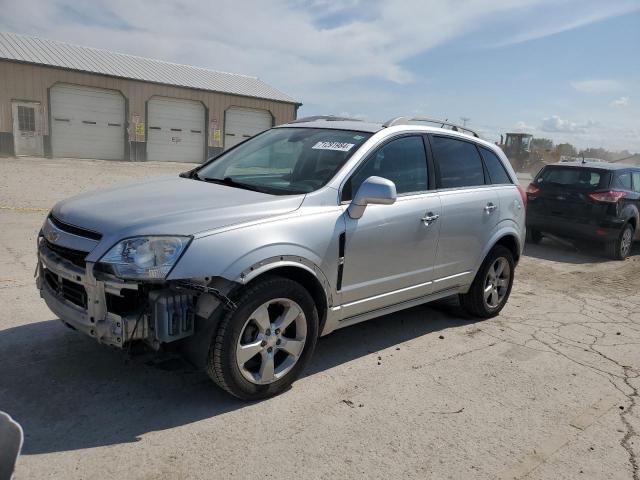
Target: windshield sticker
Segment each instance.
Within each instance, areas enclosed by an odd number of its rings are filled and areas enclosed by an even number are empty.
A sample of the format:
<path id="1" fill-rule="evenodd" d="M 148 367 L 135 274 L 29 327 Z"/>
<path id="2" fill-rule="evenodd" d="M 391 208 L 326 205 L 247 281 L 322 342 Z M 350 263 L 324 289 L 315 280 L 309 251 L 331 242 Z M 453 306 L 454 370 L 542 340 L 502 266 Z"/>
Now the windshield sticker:
<path id="1" fill-rule="evenodd" d="M 315 144 L 311 149 L 326 150 L 330 150 L 348 152 L 355 144 L 339 142 L 324 141 L 320 141 Z"/>
<path id="2" fill-rule="evenodd" d="M 356 140 L 358 141 L 363 139 L 364 137 L 360 135 L 357 135 L 353 137 L 355 141 Z"/>

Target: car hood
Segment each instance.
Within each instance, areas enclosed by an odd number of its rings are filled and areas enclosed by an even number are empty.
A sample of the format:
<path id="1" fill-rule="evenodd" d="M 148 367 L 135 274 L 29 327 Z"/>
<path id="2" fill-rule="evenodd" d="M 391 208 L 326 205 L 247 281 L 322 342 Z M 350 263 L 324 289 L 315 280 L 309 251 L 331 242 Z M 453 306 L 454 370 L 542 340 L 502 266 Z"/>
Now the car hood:
<path id="1" fill-rule="evenodd" d="M 53 207 L 52 214 L 59 220 L 74 226 L 99 232 L 105 237 L 123 237 L 137 235 L 190 235 L 248 221 L 252 221 L 283 214 L 296 210 L 302 202 L 304 195 L 278 196 L 179 177 L 171 177 L 146 181 L 85 193 L 60 202 Z"/>

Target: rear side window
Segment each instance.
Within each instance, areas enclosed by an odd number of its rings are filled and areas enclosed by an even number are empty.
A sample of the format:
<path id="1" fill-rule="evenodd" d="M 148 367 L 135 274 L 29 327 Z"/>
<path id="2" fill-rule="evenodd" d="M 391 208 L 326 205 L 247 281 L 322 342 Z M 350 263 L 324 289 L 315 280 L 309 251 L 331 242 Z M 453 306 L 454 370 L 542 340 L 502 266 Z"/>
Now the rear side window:
<path id="1" fill-rule="evenodd" d="M 616 178 L 615 187 L 630 190 L 632 189 L 632 183 L 631 172 L 624 172 L 616 176 Z"/>
<path id="2" fill-rule="evenodd" d="M 480 147 L 481 154 L 483 158 L 489 174 L 490 180 L 492 184 L 511 184 L 513 183 L 504 167 L 502 161 L 491 151 L 483 147 Z"/>
<path id="3" fill-rule="evenodd" d="M 634 191 L 639 192 L 640 192 L 640 172 L 633 172 L 632 177 L 633 175 L 633 185 Z"/>
<path id="4" fill-rule="evenodd" d="M 536 184 L 542 187 L 548 185 L 573 188 L 589 191 L 607 187 L 609 178 L 609 174 L 606 172 L 584 168 L 566 167 L 546 167 L 535 180 Z"/>
<path id="5" fill-rule="evenodd" d="M 408 136 L 393 140 L 380 148 L 364 162 L 343 188 L 342 201 L 351 200 L 354 194 L 365 179 L 371 176 L 378 176 L 393 181 L 398 194 L 426 191 L 428 189 L 427 164 L 424 142 L 421 136 Z"/>
<path id="6" fill-rule="evenodd" d="M 485 184 L 484 171 L 481 158 L 476 147 L 472 143 L 447 137 L 432 136 L 432 147 L 435 159 L 438 165 L 440 174 L 440 188 L 459 188 L 483 185 Z"/>

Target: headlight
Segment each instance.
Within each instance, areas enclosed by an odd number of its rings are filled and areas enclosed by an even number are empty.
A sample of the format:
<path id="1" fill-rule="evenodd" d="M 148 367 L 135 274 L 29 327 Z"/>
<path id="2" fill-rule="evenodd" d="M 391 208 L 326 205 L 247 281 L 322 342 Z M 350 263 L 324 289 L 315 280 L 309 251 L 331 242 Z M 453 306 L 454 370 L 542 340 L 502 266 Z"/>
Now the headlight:
<path id="1" fill-rule="evenodd" d="M 190 237 L 149 236 L 124 239 L 113 247 L 100 259 L 99 263 L 109 265 L 116 276 L 125 279 L 164 279 L 189 243 Z"/>

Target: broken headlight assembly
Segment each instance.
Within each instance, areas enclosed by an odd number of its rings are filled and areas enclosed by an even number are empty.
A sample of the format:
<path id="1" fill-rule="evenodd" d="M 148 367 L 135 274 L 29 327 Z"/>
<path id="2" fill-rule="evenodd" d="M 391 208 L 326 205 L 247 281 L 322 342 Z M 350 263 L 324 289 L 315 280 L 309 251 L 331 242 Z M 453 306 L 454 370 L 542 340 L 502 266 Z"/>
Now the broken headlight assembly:
<path id="1" fill-rule="evenodd" d="M 185 250 L 192 237 L 176 236 L 145 236 L 124 239 L 111 248 L 100 260 L 99 264 L 105 269 L 120 278 L 134 280 L 164 280 L 172 268 Z"/>

